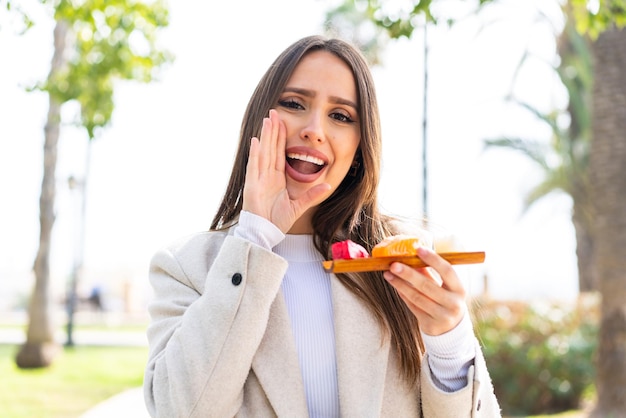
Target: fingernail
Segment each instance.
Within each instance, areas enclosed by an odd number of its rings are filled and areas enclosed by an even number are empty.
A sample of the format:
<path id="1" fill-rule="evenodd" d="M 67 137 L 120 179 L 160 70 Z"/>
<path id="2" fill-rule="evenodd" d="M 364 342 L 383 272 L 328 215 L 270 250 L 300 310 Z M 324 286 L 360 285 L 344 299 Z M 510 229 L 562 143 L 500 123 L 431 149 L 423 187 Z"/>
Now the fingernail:
<path id="1" fill-rule="evenodd" d="M 394 273 L 401 273 L 403 269 L 403 267 L 401 264 L 397 263 L 393 263 L 390 268 L 390 270 Z"/>

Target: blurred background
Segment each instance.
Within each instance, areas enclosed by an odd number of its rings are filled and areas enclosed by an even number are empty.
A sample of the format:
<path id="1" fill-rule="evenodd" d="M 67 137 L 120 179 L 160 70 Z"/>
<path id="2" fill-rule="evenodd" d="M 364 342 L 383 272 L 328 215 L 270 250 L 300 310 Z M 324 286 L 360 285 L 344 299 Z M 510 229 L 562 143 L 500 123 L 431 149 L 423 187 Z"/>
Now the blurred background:
<path id="1" fill-rule="evenodd" d="M 159 30 L 156 45 L 170 54 L 170 59 L 153 71 L 151 83 L 115 80 L 111 123 L 94 131 L 92 140 L 80 123 L 81 107 L 75 99 L 62 105 L 56 174 L 55 222 L 51 237 L 49 293 L 52 311 L 60 323 L 67 321 L 67 301 L 75 290 L 77 320 L 93 320 L 95 311 L 112 321 L 146 323 L 146 306 L 151 296 L 147 280 L 148 262 L 156 250 L 187 234 L 208 229 L 229 177 L 243 111 L 257 82 L 279 52 L 300 37 L 332 29 L 363 44 L 375 59 L 372 65 L 382 117 L 384 152 L 381 204 L 386 212 L 418 220 L 425 214 L 442 240 L 452 236 L 467 250 L 486 251 L 486 263 L 458 268 L 475 300 L 505 302 L 509 320 L 534 305 L 543 315 L 557 306 L 572 306 L 580 302 L 576 233 L 572 221 L 573 197 L 557 186 L 534 201 L 531 193 L 545 180 L 546 170 L 513 140 L 526 138 L 539 148 L 554 145 L 555 127 L 548 122 L 568 108 L 568 89 L 557 69 L 562 61 L 557 42 L 566 25 L 564 1 L 494 1 L 481 8 L 476 1 L 413 2 L 409 1 L 364 2 L 270 0 L 235 2 L 172 2 L 168 4 L 169 24 Z M 36 281 L 33 266 L 39 245 L 39 200 L 42 188 L 44 131 L 49 105 L 47 91 L 30 88 L 47 79 L 54 50 L 52 34 L 56 23 L 51 8 L 35 0 L 22 0 L 0 10 L 0 194 L 0 317 L 3 323 L 27 323 L 27 308 Z M 400 18 L 415 5 L 412 30 L 405 37 L 360 20 L 338 6 L 366 12 L 366 4 L 377 6 L 388 16 Z M 437 21 L 426 21 L 420 7 L 427 9 Z M 137 52 L 147 47 L 138 39 L 133 45 Z M 556 167 L 558 156 L 543 155 Z M 502 321 L 501 311 L 492 320 Z"/>
<path id="2" fill-rule="evenodd" d="M 247 101 L 263 72 L 280 51 L 301 36 L 321 32 L 329 1 L 286 1 L 250 2 L 245 15 L 237 14 L 235 5 L 170 5 L 171 23 L 160 35 L 162 45 L 175 54 L 175 61 L 159 70 L 158 79 L 149 84 L 118 82 L 115 92 L 115 107 L 110 126 L 100 132 L 91 145 L 84 242 L 84 286 L 106 286 L 110 292 L 128 285 L 146 297 L 147 262 L 157 249 L 182 236 L 208 228 L 229 176 L 240 124 Z M 501 298 L 574 298 L 578 291 L 570 197 L 561 193 L 547 198 L 522 215 L 523 197 L 540 174 L 524 156 L 505 150 L 484 151 L 483 140 L 513 132 L 549 143 L 552 133 L 529 113 L 504 102 L 510 92 L 516 67 L 528 49 L 536 56 L 526 64 L 515 88 L 538 108 L 549 109 L 564 103 L 564 93 L 549 64 L 555 60 L 554 22 L 538 20 L 537 9 L 541 2 L 509 2 L 488 18 L 468 17 L 454 28 L 432 27 L 428 41 L 429 220 L 459 237 L 467 248 L 487 251 L 486 264 L 471 269 L 477 277 L 488 274 L 493 296 Z M 0 137 L 2 141 L 0 177 L 6 204 L 2 206 L 0 247 L 1 307 L 6 310 L 30 293 L 33 280 L 32 266 L 39 240 L 38 201 L 41 188 L 43 148 L 42 144 L 48 104 L 46 92 L 28 92 L 24 89 L 45 78 L 51 65 L 53 21 L 34 0 L 31 9 L 36 25 L 23 35 L 16 34 L 6 21 L 1 32 L 4 62 L 0 87 Z M 380 202 L 388 212 L 419 219 L 422 215 L 423 34 L 417 30 L 414 37 L 389 43 L 374 71 L 380 103 L 384 140 L 384 168 Z M 66 103 L 58 154 L 56 214 L 51 257 L 52 285 L 63 294 L 72 270 L 75 239 L 80 222 L 81 190 L 69 188 L 68 178 L 84 178 L 88 136 L 83 128 L 70 125 L 78 109 L 74 103 Z M 557 5 L 544 6 L 559 19 Z M 471 288 L 479 293 L 483 282 L 479 279 Z"/>

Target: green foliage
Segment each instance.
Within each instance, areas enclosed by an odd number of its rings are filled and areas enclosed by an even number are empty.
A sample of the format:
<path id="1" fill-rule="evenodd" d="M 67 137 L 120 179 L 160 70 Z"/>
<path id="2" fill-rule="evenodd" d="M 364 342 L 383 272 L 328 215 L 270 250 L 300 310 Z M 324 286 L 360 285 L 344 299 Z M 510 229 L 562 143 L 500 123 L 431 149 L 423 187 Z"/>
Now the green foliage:
<path id="1" fill-rule="evenodd" d="M 61 104 L 75 100 L 80 106 L 80 119 L 75 123 L 85 127 L 90 139 L 94 139 L 96 129 L 106 126 L 110 122 L 114 106 L 113 97 L 115 80 L 126 80 L 149 82 L 153 80 L 158 69 L 174 59 L 171 53 L 159 47 L 157 37 L 159 30 L 169 25 L 169 11 L 166 0 L 39 0 L 43 7 L 52 7 L 55 20 L 63 22 L 69 26 L 69 61 L 61 70 L 52 72 L 47 80 L 34 87 L 48 92 Z M 5 7 L 7 11 L 18 16 L 22 22 L 22 32 L 25 32 L 35 24 L 16 1 L 6 0 Z"/>
<path id="2" fill-rule="evenodd" d="M 391 6 L 383 0 L 345 0 L 342 4 L 327 13 L 327 20 L 331 20 L 339 15 L 346 14 L 358 14 L 362 20 L 373 22 L 377 26 L 385 31 L 391 39 L 397 39 L 403 37 L 410 38 L 417 27 L 422 26 L 425 21 L 435 23 L 444 20 L 449 23 L 454 22 L 454 18 L 444 13 L 437 14 L 433 12 L 442 1 L 424 0 L 412 0 L 408 2 L 396 3 Z M 459 3 L 467 3 L 482 7 L 497 0 L 459 0 Z M 453 7 L 446 10 L 453 10 Z"/>
<path id="3" fill-rule="evenodd" d="M 69 28 L 70 37 L 69 44 L 70 53 L 67 65 L 50 75 L 49 79 L 37 87 L 47 91 L 61 104 L 75 100 L 80 104 L 80 119 L 77 123 L 85 127 L 90 138 L 94 138 L 96 129 L 105 126 L 110 122 L 114 106 L 113 100 L 114 84 L 115 80 L 130 80 L 149 83 L 154 77 L 158 68 L 172 60 L 171 54 L 157 46 L 157 35 L 159 30 L 169 24 L 169 13 L 165 0 L 157 0 L 146 2 L 127 0 L 58 0 L 55 5 L 54 16 L 57 21 L 65 22 Z"/>
<path id="4" fill-rule="evenodd" d="M 601 0 L 597 1 L 583 0 L 569 0 L 569 4 L 572 10 L 572 15 L 576 23 L 576 27 L 579 32 L 587 34 L 594 40 L 600 33 L 614 26 L 620 28 L 626 26 L 626 0 Z"/>
<path id="5" fill-rule="evenodd" d="M 337 36 L 348 39 L 360 49 L 364 54 L 369 63 L 372 65 L 380 64 L 381 51 L 386 47 L 390 37 L 376 20 L 373 15 L 376 11 L 369 1 L 355 0 L 346 0 L 335 8 L 328 11 L 324 20 L 325 31 L 333 36 Z"/>
<path id="6" fill-rule="evenodd" d="M 350 40 L 364 51 L 367 58 L 374 64 L 378 64 L 380 52 L 389 39 L 411 38 L 416 28 L 423 27 L 427 22 L 437 24 L 444 23 L 451 25 L 467 16 L 477 14 L 490 4 L 499 2 L 496 0 L 457 0 L 455 5 L 449 0 L 411 0 L 403 2 L 386 2 L 382 0 L 344 0 L 339 5 L 326 12 L 325 25 L 328 32 L 342 36 Z M 573 21 L 578 32 L 590 36 L 593 40 L 603 31 L 613 26 L 622 27 L 626 26 L 626 0 L 571 0 L 559 2 Z M 458 16 L 459 10 L 470 10 L 463 16 Z M 591 6 L 598 4 L 595 9 Z"/>
<path id="7" fill-rule="evenodd" d="M 34 25 L 34 23 L 27 13 L 23 9 L 20 4 L 16 4 L 10 0 L 4 1 L 0 0 L 0 9 L 5 8 L 7 12 L 16 15 L 21 22 L 22 26 L 19 32 L 22 34 L 24 33 Z M 2 30 L 2 26 L 0 24 L 0 30 Z"/>
<path id="8" fill-rule="evenodd" d="M 591 110 L 592 60 L 587 38 L 576 31 L 571 21 L 567 21 L 559 40 L 559 61 L 554 70 L 569 96 L 566 108 L 543 112 L 528 103 L 519 101 L 512 96 L 507 99 L 520 106 L 549 127 L 552 134 L 550 143 L 533 138 L 503 137 L 484 140 L 486 148 L 500 147 L 514 150 L 523 154 L 536 164 L 543 172 L 542 180 L 529 192 L 525 199 L 526 209 L 543 197 L 557 190 L 563 191 L 574 199 L 581 208 L 586 208 L 589 203 L 588 165 L 591 136 Z M 522 67 L 530 54 L 524 54 L 518 66 Z"/>
<path id="9" fill-rule="evenodd" d="M 579 408 L 594 381 L 594 363 L 593 358 L 597 343 L 599 316 L 597 299 L 585 302 L 581 299 L 573 308 L 555 303 L 535 306 L 523 303 L 487 302 L 474 309 L 477 314 L 476 328 L 483 345 L 483 350 L 498 399 L 504 415 L 512 416 L 554 413 Z"/>
<path id="10" fill-rule="evenodd" d="M 385 30 L 392 39 L 397 39 L 403 37 L 410 38 L 414 30 L 417 25 L 416 16 L 424 16 L 427 21 L 435 21 L 430 9 L 432 0 L 422 0 L 413 1 L 412 7 L 407 10 L 396 10 L 388 11 L 384 8 L 381 0 L 367 0 L 367 9 L 366 7 L 367 16 L 378 26 Z"/>
<path id="11" fill-rule="evenodd" d="M 325 27 L 327 32 L 348 39 L 362 50 L 371 64 L 378 64 L 380 60 L 380 54 L 390 39 L 411 38 L 415 30 L 424 26 L 428 22 L 437 24 L 441 21 L 445 21 L 449 25 L 453 24 L 457 18 L 443 13 L 436 14 L 434 11 L 439 3 L 446 3 L 442 0 L 413 0 L 399 3 L 395 2 L 391 5 L 383 0 L 345 0 L 340 5 L 328 11 L 325 18 Z M 458 0 L 459 2 L 474 5 L 478 8 L 497 0 Z M 448 7 L 448 11 L 456 9 Z"/>

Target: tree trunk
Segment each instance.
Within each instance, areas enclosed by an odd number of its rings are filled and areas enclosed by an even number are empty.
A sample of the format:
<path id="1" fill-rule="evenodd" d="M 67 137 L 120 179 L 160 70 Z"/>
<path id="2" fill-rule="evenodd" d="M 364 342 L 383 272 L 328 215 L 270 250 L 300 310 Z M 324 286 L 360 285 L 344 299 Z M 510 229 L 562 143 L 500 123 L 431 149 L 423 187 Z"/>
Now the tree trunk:
<path id="1" fill-rule="evenodd" d="M 574 206 L 572 216 L 572 221 L 575 229 L 576 241 L 576 250 L 579 279 L 579 292 L 584 293 L 598 291 L 599 287 L 598 278 L 592 261 L 593 253 L 593 241 L 591 233 L 591 227 L 582 214 L 582 210 L 579 204 L 574 199 Z"/>
<path id="2" fill-rule="evenodd" d="M 599 290 L 598 280 L 592 263 L 593 251 L 593 243 L 592 228 L 593 224 L 592 205 L 588 176 L 588 167 L 586 155 L 579 150 L 584 149 L 591 136 L 591 127 L 588 121 L 591 111 L 592 85 L 590 81 L 593 72 L 592 59 L 587 57 L 587 53 L 591 54 L 591 46 L 587 38 L 579 33 L 575 27 L 575 18 L 570 4 L 566 2 L 563 6 L 566 25 L 557 39 L 557 53 L 561 60 L 557 70 L 563 82 L 568 82 L 568 89 L 569 97 L 567 111 L 570 117 L 570 124 L 568 128 L 568 137 L 560 140 L 567 144 L 569 162 L 563 161 L 563 166 L 569 169 L 570 188 L 568 192 L 573 200 L 572 222 L 575 229 L 577 262 L 579 278 L 579 293 L 585 293 Z M 573 70 L 574 76 L 566 76 L 569 69 Z"/>
<path id="3" fill-rule="evenodd" d="M 590 178 L 594 200 L 595 223 L 594 228 L 594 264 L 599 277 L 602 300 L 601 320 L 597 358 L 597 404 L 592 414 L 593 417 L 626 417 L 626 258 L 623 253 L 626 246 L 626 71 L 626 30 L 611 29 L 601 35 L 594 44 L 593 132 L 590 154 Z"/>
<path id="4" fill-rule="evenodd" d="M 55 219 L 54 208 L 56 189 L 56 181 L 57 147 L 60 131 L 60 117 L 61 104 L 53 95 L 49 93 L 49 108 L 46 125 L 44 129 L 43 176 L 40 200 L 40 243 L 34 264 L 35 282 L 34 290 L 29 303 L 29 320 L 26 341 L 21 347 L 16 357 L 16 364 L 21 368 L 36 368 L 49 366 L 59 349 L 59 345 L 55 342 L 52 309 L 50 301 L 50 258 L 52 231 Z M 67 26 L 65 22 L 57 21 L 54 31 L 54 51 L 48 81 L 52 83 L 55 75 L 65 64 L 65 53 Z"/>

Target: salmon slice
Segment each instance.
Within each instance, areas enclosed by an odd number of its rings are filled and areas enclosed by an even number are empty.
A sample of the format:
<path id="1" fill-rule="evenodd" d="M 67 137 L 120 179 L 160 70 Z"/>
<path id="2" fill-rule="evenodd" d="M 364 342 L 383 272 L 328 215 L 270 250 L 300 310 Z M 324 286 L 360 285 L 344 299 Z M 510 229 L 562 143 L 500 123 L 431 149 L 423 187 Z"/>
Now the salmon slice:
<path id="1" fill-rule="evenodd" d="M 409 256 L 417 254 L 417 250 L 421 245 L 419 238 L 407 235 L 395 235 L 386 238 L 373 247 L 371 256 L 375 258 L 380 257 Z"/>

